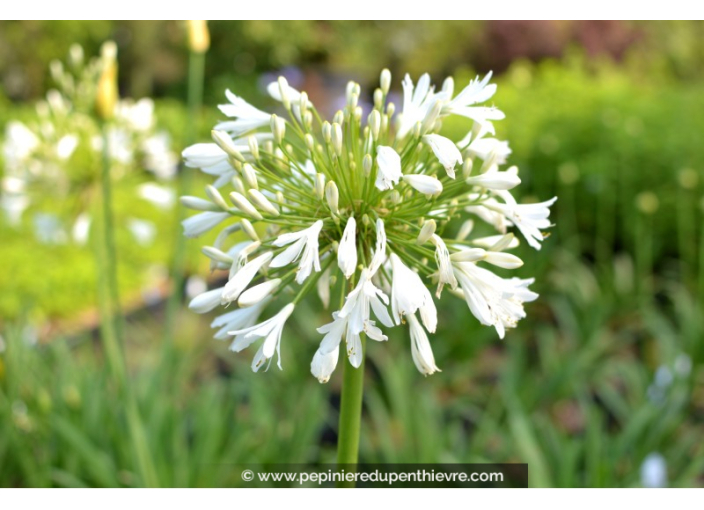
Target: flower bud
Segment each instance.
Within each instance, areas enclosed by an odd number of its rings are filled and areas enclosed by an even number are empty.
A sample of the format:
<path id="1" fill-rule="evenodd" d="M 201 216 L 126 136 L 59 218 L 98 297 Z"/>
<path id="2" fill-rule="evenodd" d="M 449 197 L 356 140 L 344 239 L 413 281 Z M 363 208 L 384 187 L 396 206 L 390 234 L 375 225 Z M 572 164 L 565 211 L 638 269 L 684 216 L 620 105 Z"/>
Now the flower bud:
<path id="1" fill-rule="evenodd" d="M 214 261 L 221 262 L 225 264 L 230 265 L 235 261 L 231 256 L 217 248 L 210 246 L 204 246 L 201 250 L 203 254 L 209 258 Z"/>
<path id="2" fill-rule="evenodd" d="M 190 209 L 203 211 L 207 211 L 220 212 L 222 209 L 215 204 L 207 200 L 198 197 L 190 196 L 181 196 L 180 199 L 181 204 L 185 207 Z"/>
<path id="3" fill-rule="evenodd" d="M 255 136 L 252 136 L 248 137 L 248 146 L 249 144 L 250 153 L 255 160 L 259 160 L 259 146 L 257 138 Z"/>
<path id="4" fill-rule="evenodd" d="M 103 120 L 112 120 L 119 97 L 117 81 L 117 45 L 112 41 L 105 42 L 101 49 L 101 63 L 102 71 L 98 83 L 96 95 L 96 111 L 99 117 Z"/>
<path id="5" fill-rule="evenodd" d="M 275 217 L 280 215 L 279 210 L 270 202 L 266 196 L 262 194 L 259 190 L 255 189 L 249 189 L 248 192 L 249 199 L 253 202 L 256 207 L 265 212 Z"/>
<path id="6" fill-rule="evenodd" d="M 473 166 L 473 162 L 472 158 L 468 158 L 464 160 L 462 168 L 462 174 L 465 179 L 469 178 L 471 174 Z"/>
<path id="7" fill-rule="evenodd" d="M 305 141 L 306 146 L 310 152 L 313 152 L 315 147 L 315 140 L 311 134 L 307 133 L 304 138 L 304 143 Z"/>
<path id="8" fill-rule="evenodd" d="M 226 212 L 230 208 L 224 199 L 221 194 L 214 186 L 210 185 L 206 185 L 206 193 L 211 200 L 220 208 Z"/>
<path id="9" fill-rule="evenodd" d="M 279 286 L 282 280 L 277 278 L 278 279 L 269 280 L 250 288 L 240 295 L 237 302 L 240 307 L 243 308 L 249 307 L 259 303 L 271 295 Z"/>
<path id="10" fill-rule="evenodd" d="M 331 124 L 327 121 L 324 121 L 323 125 L 322 126 L 322 132 L 324 141 L 329 144 L 331 143 L 332 133 L 332 128 Z"/>
<path id="11" fill-rule="evenodd" d="M 386 113 L 388 117 L 392 117 L 395 111 L 395 105 L 393 102 L 389 102 L 387 105 L 387 111 Z"/>
<path id="12" fill-rule="evenodd" d="M 335 114 L 333 118 L 333 123 L 336 123 L 342 125 L 344 122 L 345 116 L 343 111 L 339 110 L 338 110 Z"/>
<path id="13" fill-rule="evenodd" d="M 373 164 L 373 159 L 371 155 L 366 153 L 363 159 L 363 167 L 365 176 L 369 176 L 371 172 Z"/>
<path id="14" fill-rule="evenodd" d="M 244 182 L 248 188 L 259 189 L 256 173 L 254 169 L 250 164 L 247 163 L 243 165 L 241 172 Z"/>
<path id="15" fill-rule="evenodd" d="M 325 188 L 325 194 L 328 205 L 332 213 L 337 215 L 339 212 L 339 191 L 337 186 L 335 182 L 331 180 L 327 184 Z"/>
<path id="16" fill-rule="evenodd" d="M 451 99 L 454 91 L 454 81 L 452 77 L 447 77 L 443 83 L 442 87 L 442 91 L 447 93 L 447 96 Z"/>
<path id="17" fill-rule="evenodd" d="M 281 102 L 286 110 L 290 110 L 291 106 L 289 94 L 289 86 L 287 81 L 285 77 L 279 75 L 278 81 L 278 85 L 281 98 Z"/>
<path id="18" fill-rule="evenodd" d="M 273 113 L 270 120 L 270 125 L 272 133 L 273 134 L 275 143 L 280 145 L 284 139 L 285 133 L 285 121 Z"/>
<path id="19" fill-rule="evenodd" d="M 391 72 L 387 69 L 383 69 L 380 76 L 380 87 L 384 94 L 387 94 L 390 88 L 391 80 Z"/>
<path id="20" fill-rule="evenodd" d="M 464 241 L 469 235 L 473 229 L 474 225 L 474 220 L 468 220 L 463 223 L 455 239 L 459 241 Z"/>
<path id="21" fill-rule="evenodd" d="M 259 238 L 257 233 L 252 224 L 248 219 L 242 218 L 240 222 L 242 226 L 242 229 L 249 238 L 253 241 L 258 242 Z"/>
<path id="22" fill-rule="evenodd" d="M 331 140 L 332 142 L 333 148 L 338 157 L 342 155 L 342 150 L 343 136 L 341 126 L 337 123 L 333 123 L 332 126 Z"/>
<path id="23" fill-rule="evenodd" d="M 264 218 L 245 197 L 240 193 L 235 191 L 230 193 L 230 199 L 235 206 L 243 213 L 254 218 L 260 220 Z"/>
<path id="24" fill-rule="evenodd" d="M 317 173 L 315 181 L 315 191 L 317 198 L 322 200 L 324 196 L 325 190 L 325 186 L 326 178 L 323 173 Z"/>
<path id="25" fill-rule="evenodd" d="M 224 131 L 216 130 L 211 130 L 211 136 L 214 142 L 225 152 L 230 156 L 239 161 L 244 162 L 245 160 L 241 153 L 237 149 L 232 139 L 228 133 Z"/>
<path id="26" fill-rule="evenodd" d="M 432 238 L 436 230 L 437 226 L 435 221 L 431 219 L 424 223 L 416 240 L 416 245 L 421 245 L 425 244 L 428 240 Z"/>
<path id="27" fill-rule="evenodd" d="M 195 53 L 204 53 L 209 49 L 210 43 L 210 38 L 206 20 L 187 20 L 188 34 L 188 42 L 190 50 Z"/>
<path id="28" fill-rule="evenodd" d="M 381 115 L 378 110 L 373 110 L 368 117 L 368 123 L 372 137 L 376 141 L 378 141 L 380 128 L 381 128 Z"/>
<path id="29" fill-rule="evenodd" d="M 383 91 L 381 89 L 377 88 L 374 92 L 373 97 L 374 108 L 378 110 L 382 110 L 384 95 Z"/>

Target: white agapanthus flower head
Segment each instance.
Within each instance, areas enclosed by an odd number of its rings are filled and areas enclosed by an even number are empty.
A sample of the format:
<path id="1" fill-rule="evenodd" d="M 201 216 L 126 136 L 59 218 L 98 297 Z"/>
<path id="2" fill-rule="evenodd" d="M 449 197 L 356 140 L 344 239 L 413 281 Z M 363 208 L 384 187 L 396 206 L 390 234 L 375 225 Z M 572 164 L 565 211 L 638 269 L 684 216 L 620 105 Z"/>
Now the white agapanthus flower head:
<path id="1" fill-rule="evenodd" d="M 92 208 L 86 198 L 94 195 L 93 190 L 99 180 L 106 140 L 111 177 L 116 178 L 145 171 L 142 185 L 136 188 L 134 195 L 154 202 L 156 184 L 152 181 L 159 181 L 161 189 L 158 208 L 172 207 L 174 191 L 170 187 L 178 167 L 178 155 L 172 151 L 168 133 L 157 130 L 154 102 L 148 98 L 138 100 L 116 99 L 110 116 L 104 120 L 97 112 L 101 74 L 116 57 L 116 45 L 107 41 L 100 56 L 87 60 L 80 46 L 73 45 L 66 62 L 54 61 L 49 68 L 55 87 L 47 93 L 46 99 L 37 103 L 34 116 L 24 122 L 10 121 L 7 125 L 2 149 L 4 164 L 3 178 L 0 182 L 0 206 L 11 223 L 19 225 L 24 209 L 41 209 L 43 198 L 50 194 L 54 205 L 60 200 L 67 204 L 69 218 L 57 217 L 65 229 L 81 215 L 90 214 Z M 145 239 L 143 228 L 132 229 L 138 242 Z M 73 236 L 77 242 L 85 236 Z"/>
<path id="2" fill-rule="evenodd" d="M 311 373 L 321 382 L 329 381 L 343 351 L 352 366 L 360 367 L 365 357 L 365 339 L 388 341 L 387 331 L 395 327 L 407 328 L 413 363 L 424 376 L 438 372 L 430 335 L 439 329 L 436 299 L 460 297 L 481 324 L 493 327 L 501 338 L 526 315 L 524 304 L 538 297 L 529 287 L 533 279 L 501 276 L 494 271 L 517 271 L 522 265 L 521 259 L 507 251 L 518 247 L 518 240 L 508 229 L 514 226 L 533 248 L 540 249 L 553 199 L 537 204 L 519 204 L 510 192 L 521 183 L 517 167 L 502 168 L 511 152 L 506 142 L 496 139 L 493 122 L 505 117 L 496 107 L 483 105 L 497 90 L 487 77 L 474 79 L 454 96 L 454 82 L 448 78 L 438 92 L 426 74 L 414 85 L 409 75 L 403 80 L 404 100 L 400 113 L 387 100 L 391 74 L 384 70 L 371 113 L 359 106 L 360 86 L 350 81 L 347 87 L 347 106 L 324 122 L 305 92 L 292 89 L 283 77 L 266 88 L 272 98 L 280 103 L 286 115 L 264 112 L 228 91 L 229 103 L 220 107 L 228 119 L 215 126 L 212 143 L 195 144 L 182 152 L 187 165 L 214 177 L 213 185 L 206 188 L 207 198 L 183 197 L 181 203 L 199 212 L 183 222 L 186 235 L 194 237 L 216 228 L 221 230 L 213 245 L 202 248 L 213 268 L 229 271 L 227 284 L 194 297 L 189 307 L 201 314 L 223 305 L 231 307 L 212 322 L 218 339 L 232 338 L 231 350 L 241 351 L 258 339 L 264 339 L 251 365 L 256 372 L 287 344 L 282 332 L 297 303 L 316 290 L 324 307 L 332 306 L 330 320 L 316 329 L 323 337 L 311 363 Z M 474 121 L 468 134 L 457 142 L 439 132 L 443 117 L 460 115 Z M 475 220 L 486 223 L 498 233 L 471 238 Z M 259 322 L 271 305 L 280 312 Z M 232 235 L 239 232 L 251 240 L 244 245 Z M 459 231 L 452 220 L 467 215 Z"/>

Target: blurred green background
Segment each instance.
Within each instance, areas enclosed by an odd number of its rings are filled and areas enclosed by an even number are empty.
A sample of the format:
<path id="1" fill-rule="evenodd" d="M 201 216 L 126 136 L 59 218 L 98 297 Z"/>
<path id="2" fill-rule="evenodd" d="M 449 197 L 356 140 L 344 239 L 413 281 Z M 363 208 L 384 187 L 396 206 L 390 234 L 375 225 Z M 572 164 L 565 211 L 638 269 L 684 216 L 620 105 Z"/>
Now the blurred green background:
<path id="1" fill-rule="evenodd" d="M 49 62 L 65 58 L 72 43 L 79 43 L 93 56 L 106 39 L 114 39 L 119 46 L 120 90 L 122 97 L 154 97 L 159 128 L 168 131 L 177 154 L 185 147 L 188 127 L 195 124 L 199 141 L 207 141 L 226 87 L 257 105 L 269 105 L 263 86 L 282 72 L 294 87 L 307 89 L 313 101 L 333 113 L 348 79 L 357 80 L 370 95 L 384 66 L 391 69 L 397 94 L 403 74 L 429 72 L 436 83 L 452 74 L 460 87 L 476 74 L 494 70 L 499 89 L 493 101 L 508 117 L 496 126 L 513 150 L 509 161 L 522 169 L 522 199 L 559 197 L 550 216 L 555 225 L 539 253 L 522 246 L 518 252 L 526 262 L 519 276 L 535 276 L 540 299 L 526 307 L 528 317 L 501 342 L 492 329 L 481 327 L 461 302 L 441 301 L 438 333 L 431 339 L 440 373 L 426 379 L 414 369 L 405 332 L 391 330 L 388 343 L 369 346 L 360 455 L 365 462 L 528 462 L 531 487 L 638 487 L 646 482 L 642 470 L 664 467 L 669 487 L 704 486 L 704 195 L 702 187 L 704 112 L 704 24 L 700 22 L 266 22 L 210 22 L 211 46 L 206 56 L 204 107 L 197 119 L 190 118 L 185 107 L 188 55 L 184 25 L 176 22 L 0 22 L 0 131 L 9 120 L 27 118 L 51 85 Z M 324 324 L 330 315 L 311 300 L 292 317 L 282 339 L 283 370 L 253 375 L 248 354 L 236 355 L 212 338 L 211 315 L 200 316 L 181 308 L 174 338 L 163 341 L 163 297 L 176 227 L 176 216 L 118 198 L 116 205 L 120 286 L 127 315 L 127 362 L 158 482 L 164 486 L 240 486 L 238 463 L 334 463 L 341 370 L 324 386 L 309 374 L 309 365 L 320 339 L 310 324 Z M 121 403 L 105 365 L 96 327 L 96 272 L 91 251 L 86 246 L 41 244 L 32 233 L 30 214 L 20 226 L 0 225 L 0 486 L 143 486 Z M 135 210 L 159 224 L 157 236 L 149 246 L 136 246 L 124 224 Z M 207 264 L 198 253 L 202 240 L 188 240 L 188 275 L 208 276 Z M 189 194 L 202 196 L 203 179 L 196 177 Z M 446 131 L 460 138 L 462 126 L 447 122 Z M 165 342 L 175 349 L 165 356 Z"/>

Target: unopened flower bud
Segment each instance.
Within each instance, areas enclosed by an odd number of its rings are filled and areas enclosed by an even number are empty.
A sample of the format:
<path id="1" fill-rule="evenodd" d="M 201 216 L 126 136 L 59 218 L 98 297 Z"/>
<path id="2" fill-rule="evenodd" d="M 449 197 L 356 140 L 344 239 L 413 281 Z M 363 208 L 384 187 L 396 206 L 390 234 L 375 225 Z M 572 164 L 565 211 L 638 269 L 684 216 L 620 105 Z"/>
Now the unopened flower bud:
<path id="1" fill-rule="evenodd" d="M 338 157 L 341 156 L 342 152 L 343 136 L 341 126 L 337 123 L 333 123 L 332 125 L 331 140 L 334 150 Z"/>
<path id="2" fill-rule="evenodd" d="M 251 222 L 243 217 L 240 221 L 242 229 L 251 240 L 257 242 L 259 241 L 259 237 Z"/>
<path id="3" fill-rule="evenodd" d="M 428 132 L 432 130 L 437 119 L 440 113 L 442 105 L 441 102 L 436 100 L 431 108 L 426 115 L 423 121 L 421 130 L 424 133 Z"/>
<path id="4" fill-rule="evenodd" d="M 249 307 L 259 303 L 263 300 L 271 295 L 280 286 L 282 279 L 275 279 L 269 280 L 250 288 L 240 295 L 237 302 L 240 307 L 243 308 Z"/>
<path id="5" fill-rule="evenodd" d="M 272 114 L 270 121 L 270 125 L 272 133 L 273 134 L 275 143 L 280 145 L 284 139 L 285 133 L 285 121 L 281 118 L 274 114 Z"/>
<path id="6" fill-rule="evenodd" d="M 184 207 L 195 210 L 204 211 L 221 212 L 221 208 L 217 205 L 207 200 L 198 197 L 190 196 L 183 196 L 179 198 L 181 203 Z"/>
<path id="7" fill-rule="evenodd" d="M 389 102 L 387 105 L 387 110 L 386 115 L 387 113 L 388 117 L 392 117 L 395 112 L 395 105 L 393 102 Z"/>
<path id="8" fill-rule="evenodd" d="M 435 221 L 431 219 L 424 223 L 416 240 L 416 245 L 422 245 L 432 238 L 435 233 L 437 226 Z"/>
<path id="9" fill-rule="evenodd" d="M 455 239 L 459 241 L 464 241 L 469 235 L 473 229 L 474 225 L 474 220 L 468 220 L 463 223 Z"/>
<path id="10" fill-rule="evenodd" d="M 315 181 L 315 191 L 317 198 L 322 200 L 324 196 L 325 190 L 325 186 L 326 178 L 323 173 L 317 173 Z"/>
<path id="11" fill-rule="evenodd" d="M 287 81 L 285 77 L 279 75 L 278 82 L 279 92 L 281 97 L 281 101 L 283 105 L 286 110 L 290 110 L 291 106 L 289 94 L 289 86 Z"/>
<path id="12" fill-rule="evenodd" d="M 188 42 L 190 50 L 195 53 L 204 53 L 209 49 L 210 43 L 210 38 L 206 20 L 187 20 L 188 34 Z"/>
<path id="13" fill-rule="evenodd" d="M 454 81 L 452 77 L 447 77 L 443 83 L 442 87 L 442 91 L 447 93 L 447 95 L 450 99 L 453 95 L 454 89 Z"/>
<path id="14" fill-rule="evenodd" d="M 342 125 L 344 122 L 345 116 L 343 111 L 339 110 L 338 110 L 335 114 L 333 118 L 333 123 L 336 123 Z"/>
<path id="15" fill-rule="evenodd" d="M 322 126 L 322 130 L 323 138 L 326 143 L 331 143 L 332 133 L 332 128 L 331 124 L 327 121 L 324 121 L 323 125 Z"/>
<path id="16" fill-rule="evenodd" d="M 217 206 L 226 211 L 230 209 L 228 205 L 218 190 L 214 186 L 210 185 L 206 185 L 205 191 L 208 196 Z"/>
<path id="17" fill-rule="evenodd" d="M 250 164 L 247 163 L 243 165 L 241 172 L 244 182 L 248 188 L 259 189 L 258 182 L 255 170 Z"/>
<path id="18" fill-rule="evenodd" d="M 378 110 L 381 110 L 383 105 L 383 101 L 384 95 L 383 91 L 381 89 L 377 88 L 374 92 L 373 96 L 374 108 Z"/>
<path id="19" fill-rule="evenodd" d="M 105 42 L 101 49 L 101 60 L 102 70 L 97 87 L 96 98 L 96 111 L 99 117 L 104 120 L 109 120 L 113 118 L 115 110 L 119 97 L 117 81 L 117 45 L 112 41 Z"/>
<path id="20" fill-rule="evenodd" d="M 203 254 L 209 258 L 214 261 L 221 262 L 224 264 L 230 265 L 235 261 L 231 256 L 217 248 L 210 246 L 204 246 L 201 250 Z"/>
<path id="21" fill-rule="evenodd" d="M 259 146 L 257 138 L 255 136 L 252 136 L 248 137 L 248 146 L 249 144 L 250 153 L 255 160 L 259 160 Z"/>
<path id="22" fill-rule="evenodd" d="M 465 179 L 469 178 L 471 175 L 472 170 L 473 166 L 473 162 L 472 158 L 468 158 L 464 160 L 462 168 L 462 174 Z"/>
<path id="23" fill-rule="evenodd" d="M 266 196 L 262 194 L 259 190 L 255 189 L 248 190 L 248 196 L 252 203 L 253 202 L 256 207 L 274 217 L 279 216 L 280 214 L 279 210 L 272 204 Z"/>
<path id="24" fill-rule="evenodd" d="M 235 191 L 230 193 L 230 199 L 235 206 L 243 213 L 254 218 L 261 220 L 263 217 L 245 197 L 244 195 L 240 193 Z"/>
<path id="25" fill-rule="evenodd" d="M 375 141 L 378 141 L 379 133 L 381 126 L 381 115 L 378 110 L 373 110 L 368 117 L 368 123 L 372 136 Z"/>
<path id="26" fill-rule="evenodd" d="M 380 87 L 384 94 L 387 94 L 390 88 L 391 80 L 391 72 L 387 69 L 383 69 L 380 76 Z"/>
<path id="27" fill-rule="evenodd" d="M 211 136 L 214 142 L 225 152 L 230 156 L 243 163 L 245 160 L 241 153 L 238 150 L 229 134 L 227 132 L 219 130 L 211 130 Z"/>
<path id="28" fill-rule="evenodd" d="M 333 214 L 339 214 L 339 191 L 337 186 L 335 182 L 331 180 L 327 184 L 325 188 L 325 195 L 328 205 L 330 209 Z"/>
<path id="29" fill-rule="evenodd" d="M 306 146 L 310 152 L 313 152 L 315 145 L 315 140 L 311 134 L 307 133 L 304 138 L 304 143 L 305 141 Z"/>
<path id="30" fill-rule="evenodd" d="M 366 153 L 363 159 L 363 168 L 365 176 L 369 176 L 371 172 L 373 164 L 373 159 L 371 155 Z"/>
<path id="31" fill-rule="evenodd" d="M 243 195 L 246 194 L 246 189 L 242 180 L 239 176 L 236 176 L 231 179 L 233 187 L 234 187 L 235 191 L 236 191 Z"/>

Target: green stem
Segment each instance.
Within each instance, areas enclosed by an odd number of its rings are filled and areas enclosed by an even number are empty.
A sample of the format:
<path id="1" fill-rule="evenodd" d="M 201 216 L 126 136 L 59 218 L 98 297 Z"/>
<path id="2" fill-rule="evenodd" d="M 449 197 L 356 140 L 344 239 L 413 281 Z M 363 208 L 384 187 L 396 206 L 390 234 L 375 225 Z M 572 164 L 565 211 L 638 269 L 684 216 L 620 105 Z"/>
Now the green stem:
<path id="1" fill-rule="evenodd" d="M 173 258 L 171 262 L 171 276 L 172 288 L 166 306 L 164 329 L 164 345 L 166 349 L 170 348 L 175 328 L 175 322 L 182 299 L 182 290 L 187 259 L 186 240 L 181 231 L 181 222 L 184 218 L 185 208 L 177 205 Z M 197 130 L 199 114 L 202 104 L 205 57 L 204 53 L 191 52 L 189 59 L 188 88 L 188 109 L 190 121 L 187 126 L 186 139 L 189 144 L 194 142 Z M 193 173 L 191 169 L 184 169 L 179 178 L 178 196 L 187 195 L 193 179 Z M 165 355 L 163 359 L 167 362 L 171 356 Z"/>
<path id="2" fill-rule="evenodd" d="M 337 459 L 338 465 L 354 465 L 358 463 L 358 457 L 360 433 L 364 377 L 364 358 L 366 338 L 362 332 L 361 341 L 363 354 L 362 363 L 359 368 L 354 368 L 349 362 L 345 362 L 340 408 L 340 415 L 338 433 L 338 452 Z M 354 488 L 354 482 L 345 481 L 338 484 L 340 488 Z"/>
<path id="3" fill-rule="evenodd" d="M 101 310 L 102 315 L 101 328 L 101 336 L 109 368 L 124 402 L 129 434 L 131 438 L 137 466 L 143 482 L 147 487 L 158 487 L 158 481 L 136 400 L 129 383 L 123 346 L 123 320 L 120 306 L 117 273 L 117 265 L 112 202 L 112 187 L 110 171 L 110 161 L 107 128 L 103 126 L 102 134 L 103 138 L 102 170 L 101 175 L 102 209 L 102 229 L 100 242 L 96 242 L 96 256 L 99 273 Z"/>

